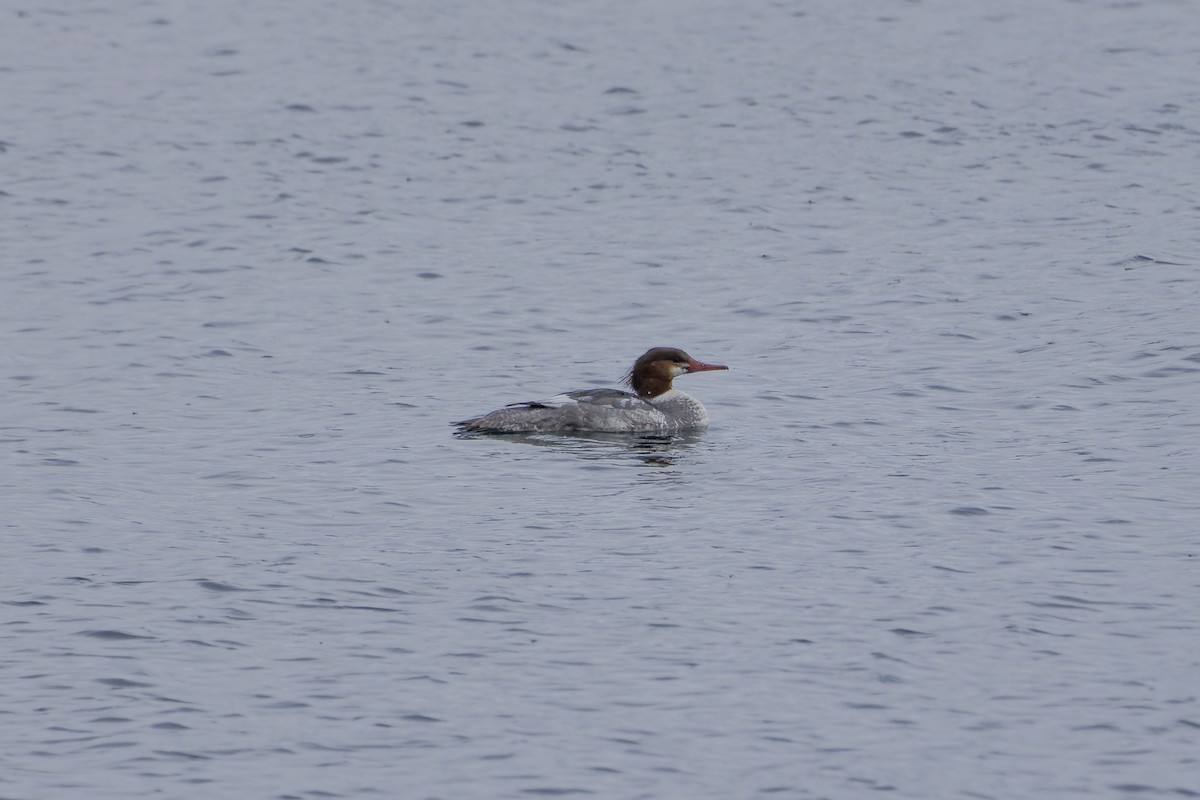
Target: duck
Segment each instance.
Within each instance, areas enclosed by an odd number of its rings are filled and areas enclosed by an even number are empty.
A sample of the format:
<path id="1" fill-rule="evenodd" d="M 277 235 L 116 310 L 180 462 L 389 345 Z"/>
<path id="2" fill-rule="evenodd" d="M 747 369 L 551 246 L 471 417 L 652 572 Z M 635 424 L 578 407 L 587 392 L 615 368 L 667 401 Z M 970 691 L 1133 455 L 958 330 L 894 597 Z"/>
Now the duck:
<path id="1" fill-rule="evenodd" d="M 614 433 L 667 434 L 703 430 L 709 426 L 710 418 L 705 408 L 699 401 L 673 386 L 674 379 L 683 375 L 700 372 L 728 370 L 728 366 L 698 361 L 680 349 L 672 347 L 653 347 L 640 356 L 623 379 L 632 391 L 609 388 L 586 389 L 564 392 L 544 400 L 515 403 L 485 414 L 452 423 L 460 433 L 576 433 L 591 432 Z"/>

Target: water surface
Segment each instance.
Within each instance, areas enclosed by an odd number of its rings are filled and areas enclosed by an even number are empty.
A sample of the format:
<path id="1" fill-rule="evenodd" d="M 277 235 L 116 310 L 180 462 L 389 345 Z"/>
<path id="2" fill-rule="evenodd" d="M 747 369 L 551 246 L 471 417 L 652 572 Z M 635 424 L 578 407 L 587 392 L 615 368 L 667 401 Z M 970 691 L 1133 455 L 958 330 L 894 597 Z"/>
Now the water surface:
<path id="1" fill-rule="evenodd" d="M 1197 17 L 1188 3 L 751 3 L 220 3 L 62 3 L 18 11 L 0 29 L 4 182 L 0 423 L 4 609 L 0 795 L 6 798 L 271 797 L 525 798 L 1186 797 L 1200 794 L 1197 392 L 1200 388 L 1195 159 L 1200 140 Z M 567 389 L 612 384 L 651 345 L 674 345 L 732 370 L 681 379 L 714 419 L 706 434 L 670 440 L 453 436 L 449 421 Z"/>

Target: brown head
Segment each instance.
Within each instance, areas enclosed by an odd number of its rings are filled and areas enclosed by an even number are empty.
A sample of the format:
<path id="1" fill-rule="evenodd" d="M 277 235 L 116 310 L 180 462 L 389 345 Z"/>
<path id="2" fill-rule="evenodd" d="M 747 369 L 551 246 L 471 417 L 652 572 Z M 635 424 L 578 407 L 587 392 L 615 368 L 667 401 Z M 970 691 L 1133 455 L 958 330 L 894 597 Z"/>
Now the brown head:
<path id="1" fill-rule="evenodd" d="M 650 349 L 637 360 L 625 380 L 642 399 L 654 398 L 672 389 L 672 380 L 677 376 L 693 372 L 720 370 L 728 370 L 726 366 L 699 362 L 680 349 L 661 347 Z"/>

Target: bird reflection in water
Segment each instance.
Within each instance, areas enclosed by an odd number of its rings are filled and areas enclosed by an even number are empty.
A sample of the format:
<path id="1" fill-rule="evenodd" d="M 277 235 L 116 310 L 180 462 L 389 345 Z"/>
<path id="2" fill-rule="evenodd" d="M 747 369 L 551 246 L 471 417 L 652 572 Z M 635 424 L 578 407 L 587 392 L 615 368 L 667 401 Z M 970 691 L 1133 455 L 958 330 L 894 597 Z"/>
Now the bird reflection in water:
<path id="1" fill-rule="evenodd" d="M 703 439 L 703 432 L 688 432 L 673 434 L 629 434 L 590 432 L 563 434 L 514 433 L 501 435 L 469 432 L 456 434 L 457 438 L 485 438 L 549 448 L 590 461 L 604 461 L 618 465 L 623 462 L 661 467 L 673 466 Z"/>

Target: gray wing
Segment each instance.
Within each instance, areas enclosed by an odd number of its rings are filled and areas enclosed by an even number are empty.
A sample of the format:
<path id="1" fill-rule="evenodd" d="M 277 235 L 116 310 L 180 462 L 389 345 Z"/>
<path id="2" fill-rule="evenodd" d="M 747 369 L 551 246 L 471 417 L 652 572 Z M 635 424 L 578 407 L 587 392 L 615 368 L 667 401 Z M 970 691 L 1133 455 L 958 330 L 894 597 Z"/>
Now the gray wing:
<path id="1" fill-rule="evenodd" d="M 560 394 L 542 401 L 513 404 L 517 406 L 535 408 L 562 408 L 577 404 L 624 410 L 654 410 L 653 405 L 632 393 L 620 389 L 599 389 L 577 390 Z"/>
<path id="2" fill-rule="evenodd" d="M 468 431 L 503 432 L 559 432 L 582 431 L 635 432 L 656 431 L 665 429 L 667 422 L 661 411 L 648 402 L 631 393 L 615 389 L 592 389 L 567 392 L 544 400 L 513 404 L 483 416 L 455 423 Z"/>

